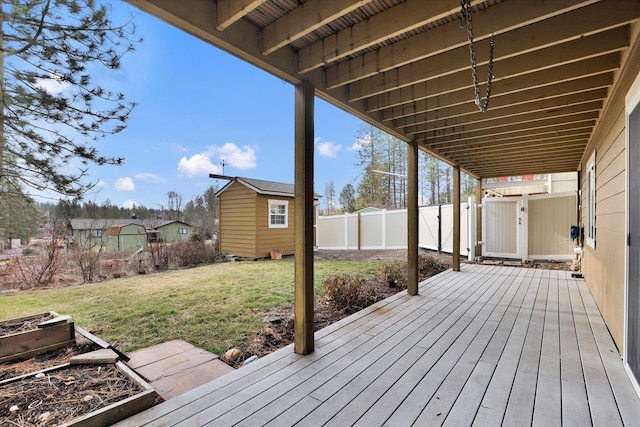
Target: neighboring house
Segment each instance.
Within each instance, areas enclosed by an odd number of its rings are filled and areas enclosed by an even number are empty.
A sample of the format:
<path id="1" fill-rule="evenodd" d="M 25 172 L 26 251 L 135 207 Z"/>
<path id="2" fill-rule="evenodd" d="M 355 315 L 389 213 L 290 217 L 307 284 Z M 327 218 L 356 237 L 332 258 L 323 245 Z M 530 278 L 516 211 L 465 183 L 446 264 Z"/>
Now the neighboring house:
<path id="1" fill-rule="evenodd" d="M 107 241 L 113 240 L 114 233 L 110 235 L 111 239 L 106 239 L 108 229 L 113 226 L 134 225 L 141 227 L 144 230 L 145 242 L 169 242 L 189 240 L 193 230 L 192 226 L 181 221 L 161 220 L 121 219 L 71 219 L 68 225 L 68 240 L 83 247 L 91 247 L 104 244 L 107 247 Z M 114 250 L 120 245 L 114 246 L 110 241 L 107 249 Z M 132 247 L 137 249 L 137 244 Z M 129 244 L 123 247 L 129 247 Z"/>
<path id="2" fill-rule="evenodd" d="M 578 180 L 576 172 L 566 172 L 564 173 L 558 173 L 534 175 L 526 175 L 514 177 L 500 177 L 482 180 L 482 187 L 487 197 L 499 196 L 497 197 L 530 194 L 542 194 L 561 193 L 578 190 Z"/>
<path id="3" fill-rule="evenodd" d="M 167 242 L 184 241 L 189 240 L 193 232 L 193 227 L 186 223 L 179 221 L 172 221 L 168 222 L 163 222 L 162 224 L 147 228 L 148 230 L 153 229 L 157 231 L 158 238 L 162 241 Z"/>
<path id="4" fill-rule="evenodd" d="M 137 250 L 140 246 L 145 247 L 147 242 L 147 234 L 144 226 L 133 223 L 129 223 L 127 224 L 118 224 L 108 227 L 103 236 L 103 240 L 105 243 L 105 249 L 112 251 L 123 251 L 125 252 Z"/>
<path id="5" fill-rule="evenodd" d="M 219 197 L 220 213 L 219 235 L 220 241 L 220 250 L 237 256 L 254 259 L 269 257 L 272 251 L 280 251 L 284 255 L 294 254 L 294 185 L 240 177 L 224 177 L 231 181 L 215 194 Z M 321 195 L 315 194 L 316 205 Z"/>

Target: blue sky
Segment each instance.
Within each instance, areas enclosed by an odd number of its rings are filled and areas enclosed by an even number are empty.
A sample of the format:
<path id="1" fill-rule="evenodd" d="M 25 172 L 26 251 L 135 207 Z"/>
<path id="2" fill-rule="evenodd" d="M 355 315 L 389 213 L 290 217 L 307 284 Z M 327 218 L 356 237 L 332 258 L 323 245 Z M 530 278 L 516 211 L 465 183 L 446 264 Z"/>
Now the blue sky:
<path id="1" fill-rule="evenodd" d="M 144 40 L 134 52 L 124 57 L 121 70 L 101 76 L 103 86 L 124 92 L 128 99 L 139 104 L 133 112 L 125 130 L 98 142 L 97 146 L 102 154 L 126 158 L 123 166 L 92 166 L 88 175 L 92 182 L 99 182 L 93 194 L 87 194 L 86 199 L 101 203 L 108 198 L 110 202 L 119 206 L 141 205 L 156 209 L 167 203 L 167 192 L 172 190 L 181 193 L 185 202 L 200 194 L 215 181 L 207 177 L 209 172 L 220 173 L 221 158 L 226 160 L 225 174 L 292 183 L 294 178 L 294 90 L 293 86 L 120 1 L 113 1 L 115 23 L 134 13 L 138 33 Z M 360 120 L 316 98 L 315 113 L 316 118 L 315 187 L 322 194 L 328 181 L 333 180 L 337 194 L 348 182 L 355 185 L 358 172 L 354 167 L 355 153 L 352 148 L 355 142 Z"/>

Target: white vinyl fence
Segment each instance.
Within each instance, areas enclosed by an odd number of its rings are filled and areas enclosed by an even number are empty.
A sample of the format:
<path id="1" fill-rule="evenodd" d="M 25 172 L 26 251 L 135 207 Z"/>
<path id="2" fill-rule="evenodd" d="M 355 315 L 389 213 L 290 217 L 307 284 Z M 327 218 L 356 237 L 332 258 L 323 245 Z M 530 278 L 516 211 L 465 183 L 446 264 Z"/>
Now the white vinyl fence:
<path id="1" fill-rule="evenodd" d="M 364 249 L 402 249 L 407 248 L 407 209 L 400 210 L 384 210 L 377 212 L 347 214 L 334 216 L 323 216 L 317 218 L 317 246 L 321 249 L 341 249 L 345 250 Z M 438 250 L 451 253 L 453 246 L 453 205 L 440 205 L 442 206 L 423 207 L 419 208 L 419 246 L 427 249 Z M 461 255 L 469 256 L 467 241 L 469 233 L 464 224 L 468 224 L 468 203 L 462 203 L 461 208 L 461 236 Z"/>
<path id="2" fill-rule="evenodd" d="M 482 200 L 482 242 L 476 241 L 476 205 L 473 197 L 461 205 L 461 237 L 460 254 L 475 259 L 475 246 L 482 243 L 484 256 L 528 260 L 565 260 L 574 258 L 573 243 L 570 238 L 570 227 L 577 224 L 577 198 L 575 192 L 518 197 L 488 198 Z M 407 210 L 385 210 L 377 212 L 319 217 L 317 221 L 317 246 L 321 249 L 407 249 Z M 419 208 L 418 242 L 420 247 L 449 253 L 453 252 L 453 204 Z"/>

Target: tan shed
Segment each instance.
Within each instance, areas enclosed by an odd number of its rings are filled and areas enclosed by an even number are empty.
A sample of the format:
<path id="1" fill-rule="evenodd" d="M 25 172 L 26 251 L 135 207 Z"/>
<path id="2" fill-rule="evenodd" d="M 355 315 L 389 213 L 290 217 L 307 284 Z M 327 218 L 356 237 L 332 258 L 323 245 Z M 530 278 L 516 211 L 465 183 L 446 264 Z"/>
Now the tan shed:
<path id="1" fill-rule="evenodd" d="M 290 255 L 294 253 L 294 185 L 240 177 L 211 176 L 217 178 L 230 179 L 229 183 L 220 189 L 216 194 L 219 199 L 220 212 L 219 235 L 221 251 L 241 257 L 255 259 L 269 257 L 279 251 L 283 255 Z M 322 197 L 316 193 L 314 197 L 316 202 Z"/>

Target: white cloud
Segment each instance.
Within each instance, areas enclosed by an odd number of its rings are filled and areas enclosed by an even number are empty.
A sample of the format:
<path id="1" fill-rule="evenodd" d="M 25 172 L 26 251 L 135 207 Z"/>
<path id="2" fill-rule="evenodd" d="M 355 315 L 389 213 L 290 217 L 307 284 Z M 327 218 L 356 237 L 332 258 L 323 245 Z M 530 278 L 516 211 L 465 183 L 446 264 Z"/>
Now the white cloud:
<path id="1" fill-rule="evenodd" d="M 139 206 L 141 205 L 137 202 L 132 200 L 127 200 L 122 203 L 122 207 L 126 209 L 130 209 L 134 207 L 135 206 Z"/>
<path id="2" fill-rule="evenodd" d="M 365 136 L 361 138 L 357 138 L 350 148 L 350 150 L 355 151 L 359 150 L 364 147 L 369 145 L 371 140 L 371 139 L 370 135 L 365 135 Z"/>
<path id="3" fill-rule="evenodd" d="M 214 146 L 210 146 L 206 152 L 196 154 L 188 158 L 183 156 L 178 163 L 178 171 L 182 174 L 192 178 L 196 176 L 207 176 L 211 173 L 218 174 L 222 173 L 222 168 L 219 163 L 224 159 L 227 165 L 240 169 L 246 169 L 256 167 L 256 158 L 255 151 L 252 147 L 244 146 L 241 148 L 230 142 L 226 142 L 222 147 Z"/>
<path id="4" fill-rule="evenodd" d="M 343 147 L 340 145 L 338 145 L 328 141 L 326 142 L 318 143 L 317 146 L 319 154 L 324 157 L 333 158 L 337 157 L 337 152 Z"/>
<path id="5" fill-rule="evenodd" d="M 222 169 L 221 167 L 212 163 L 209 157 L 205 154 L 196 154 L 187 159 L 186 157 L 182 157 L 178 163 L 178 171 L 190 178 L 197 176 L 207 176 L 211 173 L 217 174 L 221 173 Z"/>
<path id="6" fill-rule="evenodd" d="M 135 189 L 135 185 L 133 181 L 130 177 L 123 177 L 125 178 L 120 178 L 116 180 L 115 184 L 115 188 L 119 191 L 134 191 Z"/>
<path id="7" fill-rule="evenodd" d="M 47 79 L 40 79 L 34 84 L 41 89 L 42 89 L 51 94 L 59 94 L 71 88 L 71 84 L 69 82 L 65 82 L 61 81 L 59 77 L 54 77 Z"/>
<path id="8" fill-rule="evenodd" d="M 209 150 L 216 154 L 220 160 L 224 159 L 228 164 L 242 170 L 257 167 L 255 151 L 252 147 L 244 146 L 241 148 L 231 142 L 227 142 L 220 148 L 213 146 Z"/>
<path id="9" fill-rule="evenodd" d="M 96 183 L 95 187 L 97 188 L 101 188 L 106 187 L 108 186 L 106 182 L 104 180 L 100 180 Z"/>
<path id="10" fill-rule="evenodd" d="M 135 178 L 142 181 L 156 183 L 156 184 L 164 182 L 166 180 L 162 177 L 151 173 L 139 173 L 135 175 Z"/>

